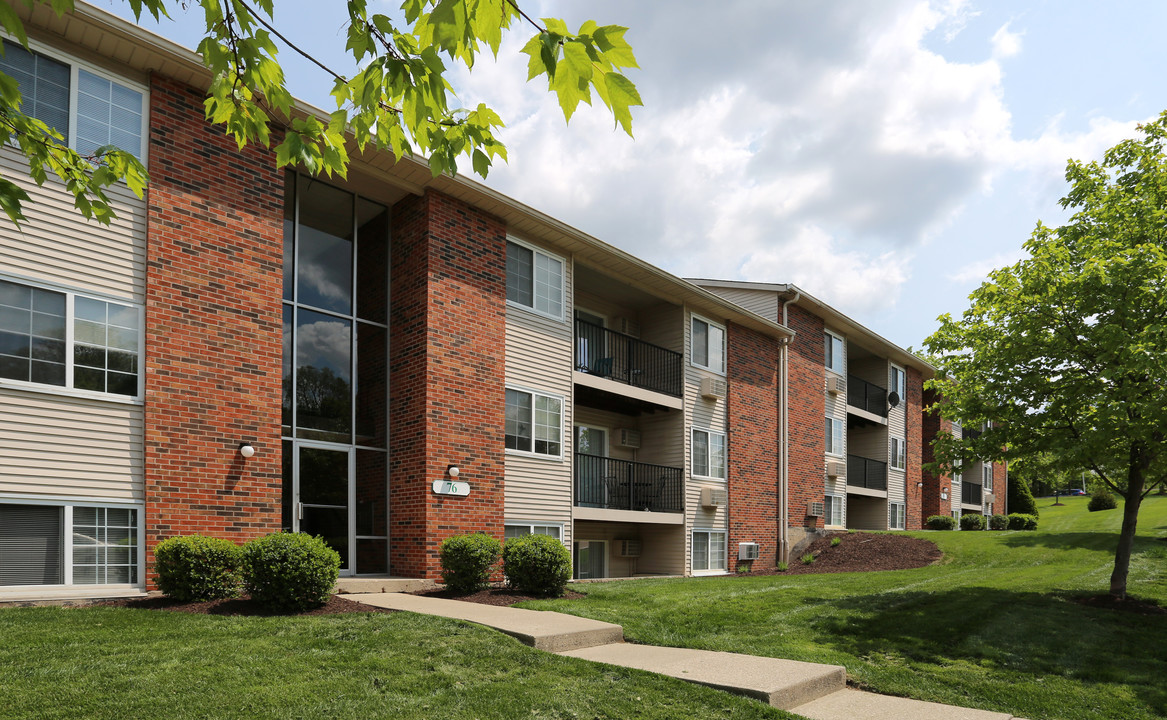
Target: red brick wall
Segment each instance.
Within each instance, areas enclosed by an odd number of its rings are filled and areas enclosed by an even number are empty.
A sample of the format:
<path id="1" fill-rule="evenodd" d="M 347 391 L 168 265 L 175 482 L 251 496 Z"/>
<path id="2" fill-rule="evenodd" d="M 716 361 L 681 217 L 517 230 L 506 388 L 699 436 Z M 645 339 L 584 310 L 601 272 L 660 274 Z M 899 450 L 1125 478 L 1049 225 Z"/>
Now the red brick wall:
<path id="1" fill-rule="evenodd" d="M 147 566 L 152 567 L 152 548 L 163 538 L 196 532 L 243 541 L 280 528 L 281 447 L 280 442 L 283 177 L 269 151 L 251 146 L 241 153 L 231 139 L 204 121 L 202 93 L 168 79 L 151 79 L 148 207 L 145 375 L 145 514 Z M 256 455 L 245 462 L 236 451 L 241 439 L 255 443 Z"/>
<path id="2" fill-rule="evenodd" d="M 919 485 L 922 481 L 923 443 L 922 425 L 923 377 L 919 370 L 907 367 L 905 377 L 906 401 L 905 410 L 906 432 L 906 472 L 905 529 L 913 529 L 922 527 L 921 507 L 922 489 Z"/>
<path id="3" fill-rule="evenodd" d="M 822 319 L 797 305 L 789 305 L 787 325 L 797 333 L 789 346 L 788 367 L 788 435 L 789 451 L 788 474 L 789 502 L 789 522 L 791 526 L 823 527 L 823 519 L 805 515 L 808 501 L 823 502 L 825 487 L 825 439 L 824 434 L 825 402 L 824 325 Z"/>
<path id="4" fill-rule="evenodd" d="M 732 572 L 739 542 L 757 542 L 760 546 L 756 568 L 771 568 L 777 564 L 779 509 L 779 464 L 778 369 L 780 346 L 778 340 L 730 322 L 728 326 L 728 391 L 727 402 L 729 553 Z"/>
<path id="5" fill-rule="evenodd" d="M 481 531 L 503 539 L 503 495 L 506 236 L 503 222 L 453 198 L 431 191 L 422 196 L 405 198 L 393 208 L 391 357 L 390 452 L 390 572 L 398 576 L 437 577 L 440 573 L 438 551 L 442 540 L 450 535 Z M 430 483 L 444 478 L 449 464 L 456 464 L 472 489 L 468 498 L 433 495 Z"/>
<path id="6" fill-rule="evenodd" d="M 919 504 L 919 522 L 913 525 L 910 519 L 911 507 L 908 508 L 909 515 L 908 528 L 923 528 L 927 517 L 934 515 L 949 515 L 951 511 L 951 498 L 943 501 L 940 496 L 942 487 L 951 487 L 951 478 L 948 474 L 942 475 L 923 469 L 920 476 L 924 485 L 921 492 Z M 939 413 L 929 413 L 921 410 L 921 431 L 922 463 L 934 463 L 933 442 L 939 432 L 951 433 L 951 422 L 940 417 Z M 926 389 L 922 395 L 924 409 L 937 402 L 936 392 Z"/>

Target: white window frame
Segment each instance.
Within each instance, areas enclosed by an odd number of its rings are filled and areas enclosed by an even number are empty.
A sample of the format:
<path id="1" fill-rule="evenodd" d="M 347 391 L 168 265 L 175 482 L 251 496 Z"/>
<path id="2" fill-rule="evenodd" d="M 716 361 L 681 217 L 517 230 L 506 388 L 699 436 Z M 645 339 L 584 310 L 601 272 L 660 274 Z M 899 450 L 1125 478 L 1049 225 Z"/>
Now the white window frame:
<path id="1" fill-rule="evenodd" d="M 905 369 L 893 363 L 890 367 L 889 380 L 890 389 L 899 395 L 901 405 L 906 403 L 906 373 Z"/>
<path id="2" fill-rule="evenodd" d="M 824 364 L 826 369 L 840 375 L 846 375 L 846 346 L 844 338 L 840 335 L 829 330 L 824 330 Z M 827 336 L 831 338 L 838 343 L 841 349 L 839 354 L 841 363 L 844 367 L 838 368 L 832 366 L 832 354 L 826 351 L 825 342 Z"/>
<path id="3" fill-rule="evenodd" d="M 889 468 L 901 471 L 906 471 L 906 438 L 898 437 L 893 436 L 889 438 Z"/>
<path id="4" fill-rule="evenodd" d="M 690 531 L 690 571 L 694 576 L 709 575 L 720 575 L 728 573 L 730 559 L 728 553 L 728 528 L 719 528 L 695 527 Z M 722 535 L 722 553 L 725 563 L 725 568 L 716 568 L 710 567 L 698 569 L 695 564 L 697 540 L 696 536 L 699 532 L 706 535 L 706 557 L 711 559 L 714 546 L 713 534 L 718 533 Z"/>
<path id="5" fill-rule="evenodd" d="M 846 445 L 846 436 L 845 425 L 842 419 L 826 416 L 823 429 L 831 431 L 824 433 L 824 440 L 830 436 L 832 440 L 832 445 L 834 445 L 834 438 L 837 434 L 839 440 L 837 448 L 826 447 L 825 450 L 828 456 L 841 458 L 845 457 Z M 838 433 L 834 432 L 837 427 Z"/>
<path id="6" fill-rule="evenodd" d="M 542 534 L 546 535 L 548 533 L 536 533 L 534 528 L 555 528 L 559 536 L 554 538 L 564 544 L 564 523 L 559 522 L 532 520 L 509 520 L 504 522 L 504 539 L 506 534 L 506 530 L 510 528 L 522 528 L 526 530 L 526 535 L 537 534 Z"/>
<path id="7" fill-rule="evenodd" d="M 837 528 L 846 527 L 846 507 L 845 496 L 834 493 L 826 493 L 824 500 L 824 527 Z M 838 505 L 838 517 L 834 517 L 832 505 L 836 501 Z M 827 517 L 839 522 L 829 523 L 825 522 Z"/>
<path id="8" fill-rule="evenodd" d="M 561 322 L 564 321 L 566 306 L 567 264 L 566 259 L 532 244 L 511 236 L 508 236 L 506 241 L 533 252 L 531 287 L 532 305 L 527 305 L 508 298 L 506 302 L 509 307 L 513 307 L 547 318 Z M 540 255 L 559 263 L 561 268 L 559 289 L 559 304 L 560 312 L 556 314 L 537 308 L 537 296 L 535 288 L 539 281 L 537 275 L 537 265 L 534 261 L 534 257 Z"/>
<path id="9" fill-rule="evenodd" d="M 889 529 L 894 530 L 906 530 L 906 507 L 905 503 L 899 502 L 891 502 L 889 505 Z"/>
<path id="10" fill-rule="evenodd" d="M 725 325 L 695 313 L 690 313 L 689 328 L 689 340 L 690 344 L 689 353 L 690 364 L 694 367 L 709 371 L 722 376 L 726 376 L 726 369 L 728 345 L 728 334 Z M 701 364 L 697 362 L 694 341 L 695 335 L 693 328 L 695 322 L 702 322 L 709 328 L 717 328 L 721 334 L 721 363 L 720 367 L 709 364 Z M 706 356 L 712 355 L 709 351 L 711 346 L 706 344 Z M 708 342 L 708 332 L 706 336 Z"/>
<path id="11" fill-rule="evenodd" d="M 691 449 L 690 454 L 690 477 L 722 482 L 726 482 L 728 473 L 728 453 L 726 433 L 715 431 L 707 428 L 692 426 L 690 434 Z M 707 452 L 705 457 L 706 469 L 713 471 L 713 455 L 711 437 L 720 437 L 722 445 L 722 467 L 723 475 L 699 474 L 696 470 L 696 463 L 697 457 L 695 435 L 698 431 L 707 435 L 706 444 Z"/>
<path id="12" fill-rule="evenodd" d="M 7 593 L 26 593 L 30 591 L 83 591 L 87 593 L 100 593 L 105 589 L 144 588 L 147 573 L 146 560 L 145 505 L 138 503 L 127 503 L 123 501 L 96 499 L 47 498 L 31 495 L 15 495 L 5 497 L 2 502 L 6 505 L 23 505 L 57 507 L 62 508 L 62 534 L 61 547 L 63 584 L 16 585 L 0 586 L 0 600 Z M 136 511 L 137 546 L 135 555 L 137 583 L 92 584 L 88 583 L 78 584 L 73 583 L 73 510 L 78 507 L 87 507 L 111 509 L 127 509 Z"/>
<path id="13" fill-rule="evenodd" d="M 141 93 L 143 100 L 141 125 L 139 132 L 141 147 L 134 154 L 145 167 L 147 165 L 149 141 L 150 112 L 150 95 L 148 85 L 112 73 L 102 67 L 78 58 L 59 49 L 29 38 L 28 43 L 28 50 L 69 66 L 70 72 L 68 146 L 72 149 L 76 149 L 77 130 L 77 95 L 79 91 L 79 70 L 83 69 L 98 77 L 118 84 L 128 89 Z M 19 44 L 19 40 L 0 30 L 0 37 L 14 43 Z"/>
<path id="14" fill-rule="evenodd" d="M 521 386 L 506 384 L 504 394 L 504 404 L 505 402 L 505 391 L 512 391 L 524 393 L 531 395 L 531 416 L 530 421 L 532 450 L 526 450 L 506 448 L 504 444 L 505 454 L 557 461 L 561 461 L 564 457 L 564 446 L 566 433 L 564 431 L 564 420 L 566 416 L 566 405 L 564 396 Z M 559 401 L 559 453 L 554 455 L 534 451 L 536 438 L 535 433 L 535 397 L 541 397 Z M 505 426 L 504 428 L 504 442 L 505 444 Z M 570 438 L 573 443 L 574 438 Z"/>
<path id="15" fill-rule="evenodd" d="M 992 464 L 988 462 L 982 463 L 982 490 L 986 492 L 991 492 L 993 489 L 993 471 Z"/>
<path id="16" fill-rule="evenodd" d="M 97 399 L 112 402 L 142 404 L 144 397 L 145 365 L 145 327 L 144 306 L 130 299 L 86 291 L 82 292 L 61 285 L 0 273 L 0 279 L 16 284 L 65 295 L 65 386 L 60 386 L 0 377 L 0 387 L 16 388 L 40 393 Z M 76 322 L 75 301 L 77 297 L 126 306 L 136 309 L 138 319 L 137 386 L 135 395 L 130 395 L 74 388 L 75 326 Z"/>

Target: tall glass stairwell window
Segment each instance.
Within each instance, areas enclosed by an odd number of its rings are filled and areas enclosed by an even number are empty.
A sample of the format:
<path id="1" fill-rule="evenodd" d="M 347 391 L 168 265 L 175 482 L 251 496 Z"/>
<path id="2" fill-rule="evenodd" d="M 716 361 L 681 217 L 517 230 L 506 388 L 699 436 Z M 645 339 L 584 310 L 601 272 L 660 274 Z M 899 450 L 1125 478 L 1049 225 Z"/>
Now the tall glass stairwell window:
<path id="1" fill-rule="evenodd" d="M 341 554 L 345 574 L 382 574 L 387 572 L 387 445 L 389 218 L 387 207 L 307 176 L 286 175 L 284 242 L 282 434 L 284 438 L 283 528 L 322 535 Z"/>

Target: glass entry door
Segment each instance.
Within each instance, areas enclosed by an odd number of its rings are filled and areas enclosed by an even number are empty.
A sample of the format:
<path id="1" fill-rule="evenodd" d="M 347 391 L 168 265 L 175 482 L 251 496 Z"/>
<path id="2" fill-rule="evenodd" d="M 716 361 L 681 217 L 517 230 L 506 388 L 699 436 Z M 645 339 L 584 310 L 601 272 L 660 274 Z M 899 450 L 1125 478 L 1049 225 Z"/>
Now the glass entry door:
<path id="1" fill-rule="evenodd" d="M 352 575 L 352 546 L 355 542 L 353 510 L 353 450 L 297 443 L 295 447 L 295 508 L 293 530 L 321 537 L 341 555 L 341 575 Z"/>

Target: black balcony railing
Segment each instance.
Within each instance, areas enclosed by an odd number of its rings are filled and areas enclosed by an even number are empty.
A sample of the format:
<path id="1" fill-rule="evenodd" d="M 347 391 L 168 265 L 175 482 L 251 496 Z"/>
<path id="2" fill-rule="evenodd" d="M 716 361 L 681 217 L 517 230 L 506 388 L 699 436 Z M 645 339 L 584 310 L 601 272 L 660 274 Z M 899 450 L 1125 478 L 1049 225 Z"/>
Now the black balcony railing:
<path id="1" fill-rule="evenodd" d="M 875 490 L 887 490 L 887 463 L 855 455 L 848 455 L 847 462 L 847 485 L 854 487 L 858 487 Z"/>
<path id="2" fill-rule="evenodd" d="M 683 358 L 681 354 L 593 324 L 577 319 L 575 361 L 577 370 L 598 376 L 608 378 L 634 386 L 677 397 L 683 397 Z"/>
<path id="3" fill-rule="evenodd" d="M 849 374 L 847 381 L 847 401 L 849 405 L 877 415 L 881 417 L 887 417 L 888 413 L 887 398 L 887 393 L 886 389 Z"/>
<path id="4" fill-rule="evenodd" d="M 655 465 L 576 453 L 575 458 L 575 505 L 581 507 L 675 513 L 683 512 L 683 473 L 681 468 Z"/>
<path id="5" fill-rule="evenodd" d="M 961 489 L 962 504 L 974 504 L 980 506 L 982 503 L 982 485 L 964 482 Z"/>

